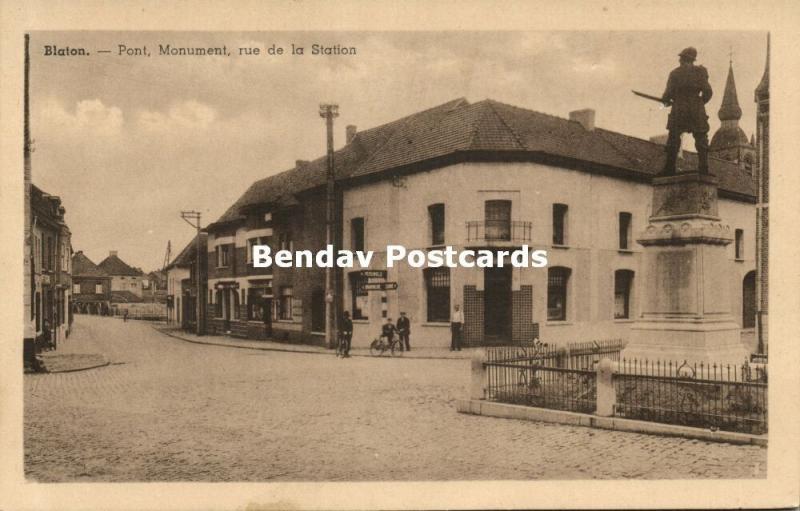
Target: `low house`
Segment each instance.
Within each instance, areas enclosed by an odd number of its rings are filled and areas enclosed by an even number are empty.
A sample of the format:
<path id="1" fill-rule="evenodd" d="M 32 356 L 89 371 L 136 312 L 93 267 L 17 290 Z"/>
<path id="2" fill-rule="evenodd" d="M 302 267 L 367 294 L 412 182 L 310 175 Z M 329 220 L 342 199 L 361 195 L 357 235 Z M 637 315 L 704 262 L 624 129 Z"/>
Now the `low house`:
<path id="1" fill-rule="evenodd" d="M 97 266 L 111 278 L 111 282 L 112 302 L 119 303 L 137 303 L 142 301 L 144 284 L 145 278 L 142 271 L 129 265 L 119 258 L 117 251 L 110 251 L 109 256 L 104 259 Z"/>
<path id="2" fill-rule="evenodd" d="M 72 280 L 73 312 L 80 314 L 109 315 L 111 306 L 111 277 L 89 259 L 82 251 L 77 251 L 72 258 Z"/>

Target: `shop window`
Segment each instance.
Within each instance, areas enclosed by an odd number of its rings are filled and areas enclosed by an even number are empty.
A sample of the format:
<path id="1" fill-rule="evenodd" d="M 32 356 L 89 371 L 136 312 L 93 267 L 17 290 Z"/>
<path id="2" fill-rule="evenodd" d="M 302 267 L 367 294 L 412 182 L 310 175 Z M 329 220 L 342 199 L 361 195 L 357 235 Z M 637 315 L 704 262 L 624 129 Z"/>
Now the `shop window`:
<path id="1" fill-rule="evenodd" d="M 568 283 L 571 272 L 570 268 L 560 267 L 552 267 L 548 269 L 547 319 L 550 321 L 562 321 L 567 319 L 568 287 Z"/>
<path id="2" fill-rule="evenodd" d="M 354 252 L 365 250 L 365 223 L 363 217 L 359 217 L 351 219 L 351 245 Z"/>
<path id="3" fill-rule="evenodd" d="M 445 205 L 440 203 L 428 206 L 431 230 L 431 245 L 435 246 L 444 245 L 445 241 Z"/>
<path id="4" fill-rule="evenodd" d="M 630 243 L 632 227 L 632 214 L 628 212 L 620 212 L 618 225 L 619 231 L 619 250 L 630 250 Z"/>
<path id="5" fill-rule="evenodd" d="M 284 320 L 289 320 L 293 319 L 292 312 L 292 308 L 293 288 L 290 286 L 285 286 L 280 288 L 280 295 L 278 304 L 279 308 L 278 315 L 279 319 Z"/>
<path id="6" fill-rule="evenodd" d="M 449 321 L 450 305 L 450 268 L 429 268 L 424 271 L 425 284 L 426 286 L 427 310 L 427 322 L 445 322 Z"/>
<path id="7" fill-rule="evenodd" d="M 363 290 L 363 284 L 368 283 L 368 278 L 364 277 L 358 272 L 354 272 L 349 274 L 351 294 L 351 300 L 352 318 L 365 320 L 368 319 L 368 309 L 369 299 L 367 291 Z"/>
<path id="8" fill-rule="evenodd" d="M 490 200 L 485 202 L 485 240 L 507 241 L 511 239 L 511 201 L 507 200 Z"/>
<path id="9" fill-rule="evenodd" d="M 247 292 L 247 300 L 246 298 L 248 319 L 254 321 L 262 321 L 266 319 L 265 314 L 269 314 L 269 311 L 265 311 L 266 296 L 270 295 L 272 291 L 267 288 L 250 288 Z"/>
<path id="10" fill-rule="evenodd" d="M 741 229 L 735 229 L 735 259 L 739 260 L 743 259 L 744 253 L 744 231 Z"/>
<path id="11" fill-rule="evenodd" d="M 630 314 L 631 296 L 634 272 L 629 270 L 617 270 L 614 274 L 615 285 L 614 298 L 614 319 L 626 319 L 630 318 Z"/>

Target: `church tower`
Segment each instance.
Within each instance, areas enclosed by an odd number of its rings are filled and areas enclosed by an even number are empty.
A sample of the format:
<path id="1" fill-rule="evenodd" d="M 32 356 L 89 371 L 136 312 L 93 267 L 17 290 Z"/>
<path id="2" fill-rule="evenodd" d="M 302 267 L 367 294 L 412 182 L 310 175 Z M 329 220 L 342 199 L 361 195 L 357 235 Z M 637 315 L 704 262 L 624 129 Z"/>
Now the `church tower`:
<path id="1" fill-rule="evenodd" d="M 757 105 L 756 144 L 756 173 L 757 195 L 756 213 L 757 217 L 756 228 L 756 277 L 757 319 L 756 326 L 759 353 L 764 353 L 767 343 L 768 291 L 769 204 L 769 73 L 770 43 L 768 34 L 767 41 L 767 59 L 763 76 L 754 93 L 754 98 Z"/>
<path id="2" fill-rule="evenodd" d="M 733 70 L 731 60 L 722 102 L 718 115 L 722 125 L 714 134 L 711 141 L 709 151 L 710 156 L 734 162 L 738 164 L 748 174 L 753 175 L 755 166 L 755 148 L 739 125 L 742 113 L 738 100 Z"/>

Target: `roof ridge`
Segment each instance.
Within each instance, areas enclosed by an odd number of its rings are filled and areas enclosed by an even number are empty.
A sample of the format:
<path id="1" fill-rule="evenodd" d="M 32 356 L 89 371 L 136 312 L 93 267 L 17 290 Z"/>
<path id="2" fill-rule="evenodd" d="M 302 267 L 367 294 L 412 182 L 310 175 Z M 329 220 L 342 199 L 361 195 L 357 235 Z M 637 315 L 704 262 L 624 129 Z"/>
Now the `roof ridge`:
<path id="1" fill-rule="evenodd" d="M 372 151 L 367 158 L 358 165 L 352 174 L 358 174 L 361 169 L 374 160 L 375 157 L 380 153 L 381 149 L 387 146 L 389 142 L 393 141 L 399 132 L 405 127 L 409 125 L 411 121 L 425 114 L 428 114 L 435 110 L 451 105 L 453 107 L 447 111 L 452 111 L 458 106 L 464 103 L 470 104 L 462 97 L 457 99 L 449 101 L 439 105 L 407 116 L 392 122 L 381 125 L 372 129 L 374 129 L 394 123 L 398 123 L 398 125 L 387 139 Z"/>
<path id="2" fill-rule="evenodd" d="M 513 129 L 503 117 L 494 107 L 494 103 L 500 103 L 493 100 L 487 98 L 485 101 L 491 111 L 500 121 L 508 130 L 511 135 L 516 143 L 521 149 L 526 150 L 529 148 L 523 143 L 521 138 L 517 132 Z M 475 130 L 477 131 L 477 122 Z"/>

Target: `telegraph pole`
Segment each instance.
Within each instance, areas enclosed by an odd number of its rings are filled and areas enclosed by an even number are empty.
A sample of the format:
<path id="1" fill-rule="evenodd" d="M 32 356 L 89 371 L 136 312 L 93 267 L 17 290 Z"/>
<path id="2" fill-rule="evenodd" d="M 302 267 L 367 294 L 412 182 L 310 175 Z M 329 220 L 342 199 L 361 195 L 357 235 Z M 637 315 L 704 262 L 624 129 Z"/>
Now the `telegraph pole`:
<path id="1" fill-rule="evenodd" d="M 333 119 L 338 116 L 338 104 L 320 104 L 319 115 L 326 120 L 327 142 L 327 180 L 326 203 L 326 244 L 335 245 L 335 185 L 334 154 L 333 143 Z M 336 305 L 337 296 L 335 290 L 335 274 L 333 268 L 326 266 L 326 294 L 325 298 L 326 308 L 326 325 L 325 336 L 327 348 L 335 347 L 337 328 Z M 333 246 L 334 254 L 337 248 Z"/>
<path id="2" fill-rule="evenodd" d="M 31 167 L 31 147 L 29 101 L 29 69 L 30 65 L 29 44 L 29 34 L 25 34 L 24 81 L 24 138 L 23 142 L 24 162 L 24 273 L 24 339 L 23 344 L 25 355 L 30 359 L 26 361 L 35 365 L 35 346 L 36 328 L 34 323 L 35 315 L 39 312 L 34 310 L 35 304 L 34 296 L 35 290 L 34 277 L 32 231 L 32 214 L 30 204 L 32 172 Z"/>
<path id="3" fill-rule="evenodd" d="M 196 211 L 181 211 L 181 218 L 185 220 L 189 225 L 196 228 L 196 249 L 197 253 L 196 258 L 196 289 L 197 293 L 196 300 L 196 333 L 199 337 L 204 334 L 202 326 L 204 316 L 205 290 L 201 289 L 201 280 L 200 276 L 201 270 L 201 255 L 202 251 L 201 238 L 201 213 Z"/>

